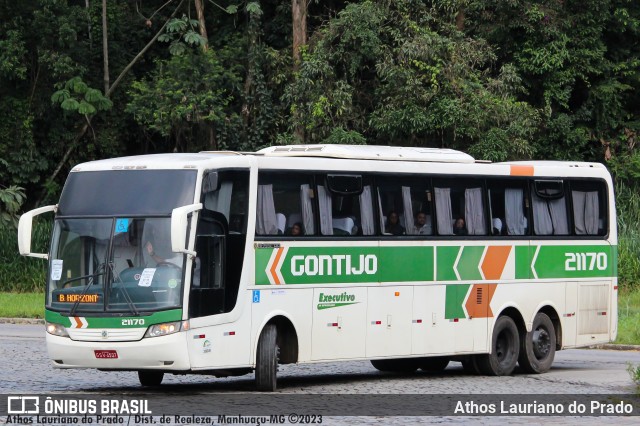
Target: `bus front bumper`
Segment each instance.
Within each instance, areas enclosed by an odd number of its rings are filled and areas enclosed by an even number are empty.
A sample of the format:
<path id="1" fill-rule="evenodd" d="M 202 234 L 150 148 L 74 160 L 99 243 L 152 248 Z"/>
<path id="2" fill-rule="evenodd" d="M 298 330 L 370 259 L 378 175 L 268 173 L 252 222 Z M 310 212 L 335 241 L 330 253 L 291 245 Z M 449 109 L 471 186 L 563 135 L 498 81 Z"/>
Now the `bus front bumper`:
<path id="1" fill-rule="evenodd" d="M 59 368 L 93 368 L 109 370 L 131 370 L 152 369 L 170 371 L 185 371 L 191 368 L 189 358 L 185 332 L 179 332 L 167 336 L 144 338 L 138 341 L 120 342 L 74 341 L 67 337 L 61 337 L 46 333 L 47 351 L 54 367 Z"/>

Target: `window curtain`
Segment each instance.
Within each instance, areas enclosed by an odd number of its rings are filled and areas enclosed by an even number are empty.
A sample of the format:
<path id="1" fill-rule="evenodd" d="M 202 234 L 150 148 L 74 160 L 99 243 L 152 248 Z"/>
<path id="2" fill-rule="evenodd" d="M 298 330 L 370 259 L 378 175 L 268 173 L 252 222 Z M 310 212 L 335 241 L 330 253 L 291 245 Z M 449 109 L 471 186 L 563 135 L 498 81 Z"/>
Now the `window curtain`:
<path id="1" fill-rule="evenodd" d="M 533 202 L 534 226 L 534 230 L 537 235 L 568 235 L 568 225 L 566 207 L 566 203 L 564 198 L 548 200 L 543 199 L 534 193 L 532 198 Z"/>
<path id="2" fill-rule="evenodd" d="M 527 222 L 526 218 L 523 213 L 523 207 L 524 192 L 522 189 L 512 188 L 505 188 L 505 218 L 507 229 L 507 235 L 524 235 L 526 230 Z"/>
<path id="3" fill-rule="evenodd" d="M 450 192 L 450 188 L 434 188 L 436 210 L 438 231 L 439 235 L 453 235 L 453 222 Z"/>
<path id="4" fill-rule="evenodd" d="M 274 235 L 278 234 L 277 220 L 273 197 L 273 185 L 258 185 L 257 207 L 256 228 L 256 233 L 260 235 Z"/>
<path id="5" fill-rule="evenodd" d="M 301 206 L 302 218 L 304 230 L 304 235 L 315 235 L 315 228 L 313 210 L 313 206 L 310 194 L 310 187 L 307 183 L 300 186 L 300 194 Z"/>
<path id="6" fill-rule="evenodd" d="M 414 220 L 412 203 L 410 187 L 406 186 L 402 186 L 402 191 L 403 211 L 405 226 L 405 231 L 407 235 L 415 235 L 416 233 L 415 220 Z"/>
<path id="7" fill-rule="evenodd" d="M 482 196 L 482 188 L 469 188 L 465 190 L 465 219 L 467 231 L 469 235 L 487 235 L 486 226 Z"/>
<path id="8" fill-rule="evenodd" d="M 548 200 L 550 214 L 553 225 L 554 235 L 565 235 L 569 234 L 568 221 L 565 198 L 564 197 L 560 199 Z"/>
<path id="9" fill-rule="evenodd" d="M 377 189 L 378 199 L 379 216 L 380 224 L 380 229 L 382 234 L 385 234 L 386 225 L 385 220 L 385 213 L 383 212 L 381 198 L 380 192 L 379 188 Z"/>
<path id="10" fill-rule="evenodd" d="M 371 186 L 367 184 L 363 189 L 362 193 L 360 195 L 361 217 L 361 221 L 362 231 L 363 235 L 374 235 L 375 231 L 372 196 Z"/>
<path id="11" fill-rule="evenodd" d="M 553 235 L 553 225 L 550 214 L 549 209 L 547 205 L 546 200 L 540 198 L 537 194 L 533 193 L 532 196 L 532 201 L 534 224 L 534 231 L 536 235 Z"/>
<path id="12" fill-rule="evenodd" d="M 205 206 L 206 208 L 223 214 L 229 222 L 230 216 L 230 206 L 233 187 L 233 182 L 229 181 L 223 182 L 218 190 L 206 195 L 205 200 Z"/>
<path id="13" fill-rule="evenodd" d="M 318 186 L 318 199 L 319 203 L 320 223 L 320 229 L 322 235 L 333 235 L 332 204 L 331 196 L 327 192 L 325 186 Z"/>
<path id="14" fill-rule="evenodd" d="M 598 232 L 599 208 L 598 191 L 587 192 L 577 191 L 572 191 L 572 197 L 574 212 L 574 216 L 575 230 L 577 235 L 596 235 Z"/>

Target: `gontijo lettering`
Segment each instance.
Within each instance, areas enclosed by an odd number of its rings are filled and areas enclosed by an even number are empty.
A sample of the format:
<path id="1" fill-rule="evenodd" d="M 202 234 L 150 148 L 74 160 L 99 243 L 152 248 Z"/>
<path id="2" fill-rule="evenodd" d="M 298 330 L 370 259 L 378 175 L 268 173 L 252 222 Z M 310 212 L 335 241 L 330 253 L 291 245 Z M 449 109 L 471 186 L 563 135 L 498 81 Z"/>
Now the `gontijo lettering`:
<path id="1" fill-rule="evenodd" d="M 295 276 L 309 275 L 313 276 L 318 275 L 361 275 L 363 274 L 372 275 L 377 272 L 378 264 L 377 256 L 372 254 L 366 255 L 361 255 L 354 260 L 351 255 L 296 255 L 291 257 L 291 274 Z"/>

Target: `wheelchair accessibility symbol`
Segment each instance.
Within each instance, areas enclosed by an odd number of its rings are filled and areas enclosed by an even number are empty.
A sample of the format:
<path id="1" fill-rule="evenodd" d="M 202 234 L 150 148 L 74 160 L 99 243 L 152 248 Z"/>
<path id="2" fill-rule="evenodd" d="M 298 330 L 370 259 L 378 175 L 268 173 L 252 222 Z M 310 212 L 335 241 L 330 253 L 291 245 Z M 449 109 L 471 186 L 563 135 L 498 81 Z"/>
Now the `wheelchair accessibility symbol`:
<path id="1" fill-rule="evenodd" d="M 260 303 L 260 291 L 258 290 L 254 290 L 253 293 L 253 303 Z"/>
<path id="2" fill-rule="evenodd" d="M 117 219 L 116 222 L 115 233 L 124 233 L 128 231 L 129 223 L 129 219 Z"/>

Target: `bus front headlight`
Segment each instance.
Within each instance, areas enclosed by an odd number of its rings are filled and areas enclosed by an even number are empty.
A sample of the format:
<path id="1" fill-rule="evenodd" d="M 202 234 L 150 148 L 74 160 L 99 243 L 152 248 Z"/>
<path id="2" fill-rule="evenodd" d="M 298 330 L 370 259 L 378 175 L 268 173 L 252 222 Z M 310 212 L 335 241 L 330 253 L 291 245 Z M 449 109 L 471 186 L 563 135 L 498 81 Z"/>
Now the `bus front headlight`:
<path id="1" fill-rule="evenodd" d="M 69 337 L 65 327 L 59 324 L 51 323 L 46 322 L 46 331 L 50 334 L 57 336 L 64 337 Z"/>
<path id="2" fill-rule="evenodd" d="M 156 337 L 163 336 L 175 333 L 181 331 L 184 327 L 184 329 L 188 329 L 188 325 L 183 326 L 183 321 L 178 321 L 176 322 L 171 322 L 167 323 L 157 324 L 150 326 L 145 334 L 145 337 Z"/>

